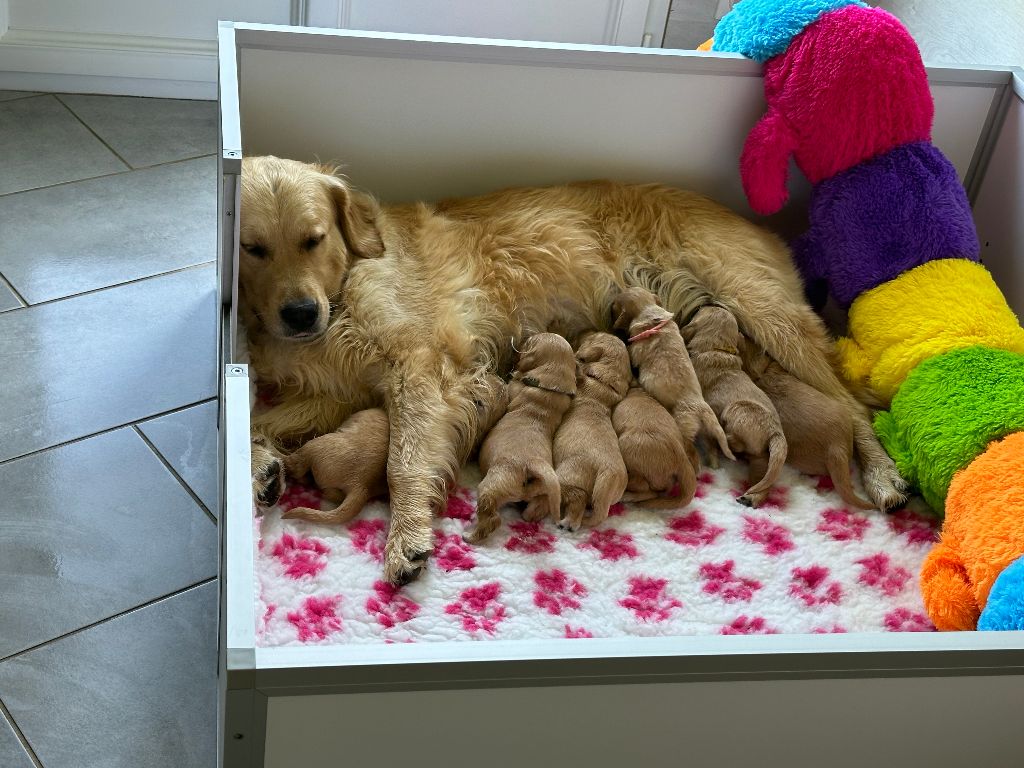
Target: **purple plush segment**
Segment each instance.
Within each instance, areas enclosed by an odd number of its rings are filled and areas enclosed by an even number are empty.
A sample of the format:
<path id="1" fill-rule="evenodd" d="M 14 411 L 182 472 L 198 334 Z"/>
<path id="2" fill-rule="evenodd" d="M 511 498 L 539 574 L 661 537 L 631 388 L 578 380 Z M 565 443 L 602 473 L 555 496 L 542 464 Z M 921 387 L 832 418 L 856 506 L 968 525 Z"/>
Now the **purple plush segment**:
<path id="1" fill-rule="evenodd" d="M 928 141 L 905 144 L 818 184 L 813 190 L 809 213 L 810 229 L 792 244 L 796 262 L 808 284 L 824 281 L 839 304 L 847 308 L 858 295 L 894 278 L 908 270 L 932 260 L 950 258 L 979 259 L 979 244 L 966 194 L 950 161 Z"/>

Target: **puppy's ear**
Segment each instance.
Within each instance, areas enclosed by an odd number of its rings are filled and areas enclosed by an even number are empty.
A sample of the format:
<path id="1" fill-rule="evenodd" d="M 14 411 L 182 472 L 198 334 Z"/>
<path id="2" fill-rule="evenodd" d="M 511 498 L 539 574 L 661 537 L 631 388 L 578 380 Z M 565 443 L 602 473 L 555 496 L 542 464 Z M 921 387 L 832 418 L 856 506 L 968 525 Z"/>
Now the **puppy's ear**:
<path id="1" fill-rule="evenodd" d="M 376 222 L 380 209 L 378 203 L 369 195 L 350 189 L 343 180 L 333 175 L 327 175 L 329 189 L 336 207 L 338 225 L 349 251 L 355 256 L 363 258 L 375 258 L 383 255 L 384 247 Z"/>

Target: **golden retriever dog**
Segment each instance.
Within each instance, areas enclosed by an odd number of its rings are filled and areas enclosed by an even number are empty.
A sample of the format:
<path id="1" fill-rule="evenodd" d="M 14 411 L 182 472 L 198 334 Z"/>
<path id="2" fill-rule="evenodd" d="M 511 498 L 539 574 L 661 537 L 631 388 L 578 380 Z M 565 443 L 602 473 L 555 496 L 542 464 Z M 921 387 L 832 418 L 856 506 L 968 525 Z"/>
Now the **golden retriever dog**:
<path id="1" fill-rule="evenodd" d="M 627 471 L 627 484 L 623 499 L 647 508 L 677 508 L 685 506 L 692 500 L 696 489 L 696 468 L 689 456 L 676 423 L 669 412 L 640 385 L 630 387 L 625 397 L 613 410 L 612 423 L 618 438 L 619 449 Z M 679 496 L 670 495 L 677 486 Z"/>
<path id="2" fill-rule="evenodd" d="M 576 392 L 576 366 L 573 351 L 568 341 L 554 333 L 539 333 L 529 338 L 523 345 L 518 365 L 508 386 L 509 400 L 507 411 L 485 438 L 480 450 L 479 461 L 484 476 L 478 488 L 476 524 L 464 534 L 465 541 L 475 544 L 485 540 L 500 524 L 499 510 L 505 503 L 528 501 L 522 516 L 534 522 L 550 515 L 557 518 L 561 503 L 560 485 L 553 465 L 552 446 L 553 437 Z"/>
<path id="3" fill-rule="evenodd" d="M 552 328 L 607 328 L 609 304 L 621 288 L 638 284 L 657 293 L 664 307 L 680 317 L 712 299 L 731 309 L 745 332 L 787 370 L 844 405 L 854 419 L 857 449 L 868 494 L 884 508 L 902 502 L 904 483 L 873 432 L 867 411 L 840 382 L 831 365 L 832 344 L 821 321 L 804 302 L 800 280 L 782 240 L 700 195 L 662 186 L 593 182 L 537 189 L 513 189 L 473 198 L 382 207 L 328 168 L 270 157 L 248 157 L 242 163 L 239 235 L 239 315 L 248 335 L 251 369 L 259 381 L 277 385 L 281 403 L 253 418 L 252 430 L 278 448 L 335 430 L 354 411 L 382 405 L 391 425 L 387 468 L 393 518 L 385 547 L 384 576 L 395 585 L 418 576 L 432 548 L 431 515 L 444 505 L 448 487 L 479 432 L 477 401 L 487 396 L 485 373 L 507 374 L 512 359 L 509 339 Z M 254 489 L 260 499 L 271 471 L 255 466 Z"/>
<path id="4" fill-rule="evenodd" d="M 694 446 L 699 435 L 714 442 L 725 456 L 734 459 L 723 430 L 714 412 L 704 399 L 701 388 L 683 339 L 671 313 L 663 308 L 655 295 L 642 287 L 631 287 L 620 293 L 612 303 L 613 329 L 628 332 L 630 359 L 637 371 L 641 386 L 672 414 L 678 425 L 695 471 L 699 468 L 699 457 Z"/>
<path id="5" fill-rule="evenodd" d="M 748 339 L 741 339 L 740 350 L 744 368 L 758 386 L 770 399 L 778 412 L 787 443 L 787 463 L 801 472 L 811 475 L 828 475 L 841 498 L 850 506 L 870 510 L 874 505 L 856 494 L 853 488 L 850 467 L 853 451 L 853 424 L 848 412 L 837 403 L 787 372 Z"/>
<path id="6" fill-rule="evenodd" d="M 627 486 L 628 476 L 612 421 L 612 411 L 626 395 L 632 378 L 627 350 L 622 341 L 608 333 L 591 332 L 583 334 L 575 356 L 580 365 L 576 395 L 554 437 L 553 452 L 555 468 L 561 489 L 561 516 L 559 527 L 575 532 L 583 523 L 589 527 L 597 526 L 607 518 L 610 506 L 621 499 Z"/>
<path id="7" fill-rule="evenodd" d="M 772 402 L 744 371 L 739 351 L 741 337 L 735 317 L 724 307 L 709 305 L 699 309 L 683 330 L 695 370 L 705 397 L 723 425 L 730 446 L 736 454 L 744 454 L 749 462 L 749 481 L 752 486 L 737 500 L 749 506 L 756 507 L 763 501 L 781 473 L 787 456 L 787 444 L 779 416 Z"/>
<path id="8" fill-rule="evenodd" d="M 281 516 L 287 519 L 298 519 L 327 524 L 343 524 L 353 519 L 371 499 L 385 495 L 388 491 L 386 471 L 389 442 L 389 418 L 383 409 L 373 408 L 354 413 L 337 431 L 310 440 L 283 460 L 288 475 L 300 481 L 310 476 L 329 501 L 341 503 L 333 509 L 325 511 L 304 507 L 293 508 Z"/>

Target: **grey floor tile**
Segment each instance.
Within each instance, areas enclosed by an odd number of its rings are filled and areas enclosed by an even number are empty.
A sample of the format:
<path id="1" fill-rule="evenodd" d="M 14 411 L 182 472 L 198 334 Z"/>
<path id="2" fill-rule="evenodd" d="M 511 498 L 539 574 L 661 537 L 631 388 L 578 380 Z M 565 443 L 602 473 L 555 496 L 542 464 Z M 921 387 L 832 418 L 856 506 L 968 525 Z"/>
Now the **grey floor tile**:
<path id="1" fill-rule="evenodd" d="M 8 310 L 21 307 L 22 305 L 13 292 L 0 280 L 0 312 L 4 312 Z"/>
<path id="2" fill-rule="evenodd" d="M 53 95 L 0 102 L 0 195 L 126 170 L 126 165 L 106 147 L 63 105 Z"/>
<path id="3" fill-rule="evenodd" d="M 33 96 L 42 95 L 35 92 L 6 90 L 0 90 L 0 101 L 5 101 Z"/>
<path id="4" fill-rule="evenodd" d="M 60 95 L 60 99 L 70 108 L 105 142 L 126 161 L 135 168 L 215 153 L 218 141 L 217 104 L 213 101 L 202 101 L 91 95 Z"/>
<path id="5" fill-rule="evenodd" d="M 14 732 L 11 726 L 0 712 L 0 766 L 7 768 L 33 768 L 32 762 Z"/>
<path id="6" fill-rule="evenodd" d="M 0 604 L 0 659 L 216 575 L 217 532 L 215 526 L 133 430 L 125 428 L 0 465 L 0 580 L 4 585 L 4 597 Z"/>
<path id="7" fill-rule="evenodd" d="M 0 401 L 0 461 L 121 425 L 134 422 L 212 397 L 216 392 L 216 277 L 211 264 L 60 301 L 0 314 L 0 368 L 4 373 L 4 394 Z"/>
<path id="8" fill-rule="evenodd" d="M 217 402 L 210 402 L 170 414 L 139 424 L 139 428 L 212 513 L 216 514 L 218 491 L 217 468 L 218 453 L 217 446 Z"/>
<path id="9" fill-rule="evenodd" d="M 165 166 L 12 195 L 0 199 L 0 230 L 5 234 L 0 245 L 0 270 L 16 289 L 32 304 L 214 260 L 216 256 L 216 159 L 204 158 Z"/>
<path id="10" fill-rule="evenodd" d="M 213 768 L 216 764 L 216 583 L 210 583 L 0 664 L 0 694 L 45 768 Z"/>

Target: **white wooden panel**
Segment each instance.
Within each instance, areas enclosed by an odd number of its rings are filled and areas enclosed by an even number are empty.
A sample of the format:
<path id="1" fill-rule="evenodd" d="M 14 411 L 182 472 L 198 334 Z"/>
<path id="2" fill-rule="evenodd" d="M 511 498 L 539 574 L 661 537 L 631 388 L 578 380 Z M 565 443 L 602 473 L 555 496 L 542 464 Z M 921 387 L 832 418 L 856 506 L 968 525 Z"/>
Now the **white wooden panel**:
<path id="1" fill-rule="evenodd" d="M 174 38 L 215 39 L 218 20 L 288 24 L 291 0 L 175 0 L 171 3 L 159 0 L 51 0 L 10 0 L 10 28 L 15 29 L 44 30 L 83 33 L 100 33 Z"/>
<path id="2" fill-rule="evenodd" d="M 334 768 L 338 766 L 485 765 L 489 768 L 560 765 L 594 768 L 732 766 L 862 768 L 869 765 L 947 767 L 1024 765 L 1024 741 L 1020 736 L 1021 679 L 1016 677 L 929 678 L 621 685 L 362 694 L 333 696 L 271 697 L 268 710 L 265 768 Z"/>
<path id="3" fill-rule="evenodd" d="M 241 110 L 244 153 L 341 161 L 356 184 L 391 202 L 478 193 L 510 185 L 545 184 L 600 177 L 629 181 L 660 181 L 701 191 L 744 213 L 750 213 L 739 183 L 738 160 L 746 133 L 763 110 L 762 83 L 759 77 L 497 64 L 245 49 L 242 53 Z M 970 163 L 994 93 L 992 86 L 936 85 L 936 141 L 963 174 Z M 805 198 L 806 186 L 794 181 L 794 209 Z"/>
<path id="4" fill-rule="evenodd" d="M 1024 81 L 1017 76 L 1020 93 L 1011 97 L 1009 108 L 975 205 L 974 212 L 982 247 L 982 257 L 985 265 L 992 273 L 1018 316 L 1024 316 L 1024 99 Z"/>
<path id="5" fill-rule="evenodd" d="M 339 26 L 352 29 L 560 42 L 615 44 L 641 46 L 648 6 L 647 0 L 490 0 L 339 0 Z"/>
<path id="6" fill-rule="evenodd" d="M 989 86 L 941 86 L 932 88 L 936 114 L 932 138 L 936 146 L 944 152 L 956 168 L 962 181 L 969 167 L 997 89 Z"/>

